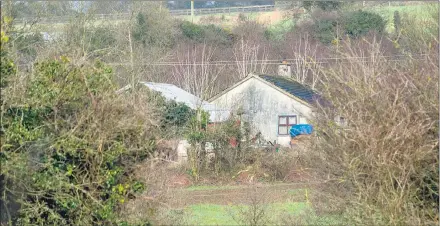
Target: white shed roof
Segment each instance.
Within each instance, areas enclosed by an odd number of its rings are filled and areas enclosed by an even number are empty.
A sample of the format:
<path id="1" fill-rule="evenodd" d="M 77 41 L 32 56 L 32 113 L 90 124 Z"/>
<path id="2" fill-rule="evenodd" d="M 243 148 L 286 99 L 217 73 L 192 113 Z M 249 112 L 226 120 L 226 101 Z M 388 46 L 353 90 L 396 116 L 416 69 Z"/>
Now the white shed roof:
<path id="1" fill-rule="evenodd" d="M 196 109 L 200 106 L 203 110 L 208 112 L 210 116 L 210 122 L 221 122 L 226 120 L 229 118 L 231 111 L 226 109 L 219 108 L 218 106 L 202 100 L 196 96 L 174 85 L 170 84 L 163 83 L 143 82 L 138 83 L 145 85 L 150 89 L 159 92 L 168 100 L 172 100 L 186 104 L 189 108 Z M 121 90 L 129 89 L 129 87 L 125 87 Z"/>

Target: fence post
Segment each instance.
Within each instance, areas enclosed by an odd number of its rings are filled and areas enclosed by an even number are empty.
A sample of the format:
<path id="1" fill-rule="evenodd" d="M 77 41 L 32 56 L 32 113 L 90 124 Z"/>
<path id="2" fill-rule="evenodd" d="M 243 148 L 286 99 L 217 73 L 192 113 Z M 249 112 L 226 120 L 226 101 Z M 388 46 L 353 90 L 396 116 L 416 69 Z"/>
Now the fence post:
<path id="1" fill-rule="evenodd" d="M 192 0 L 191 3 L 191 22 L 194 23 L 194 1 Z"/>

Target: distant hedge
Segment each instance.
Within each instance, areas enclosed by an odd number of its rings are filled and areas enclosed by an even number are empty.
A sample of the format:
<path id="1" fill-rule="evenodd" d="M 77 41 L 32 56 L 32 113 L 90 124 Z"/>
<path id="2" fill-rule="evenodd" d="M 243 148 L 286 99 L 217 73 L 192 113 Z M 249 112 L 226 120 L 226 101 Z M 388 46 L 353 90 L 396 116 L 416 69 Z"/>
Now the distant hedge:
<path id="1" fill-rule="evenodd" d="M 337 38 L 338 32 L 340 36 L 342 35 L 347 35 L 352 38 L 358 38 L 366 34 L 371 31 L 374 31 L 378 33 L 382 33 L 385 29 L 386 22 L 380 15 L 373 13 L 359 10 L 359 11 L 350 12 L 344 15 L 333 18 L 316 18 L 314 22 L 314 27 L 313 29 L 315 38 L 323 43 L 328 44 Z M 339 30 L 340 32 L 337 31 L 338 24 L 340 25 Z"/>
<path id="2" fill-rule="evenodd" d="M 344 17 L 344 27 L 345 33 L 351 37 L 355 38 L 366 34 L 370 31 L 375 31 L 379 33 L 383 32 L 385 28 L 386 22 L 380 15 L 373 13 L 360 10 L 358 11 L 352 12 L 348 14 Z"/>
<path id="3" fill-rule="evenodd" d="M 186 21 L 185 21 L 180 24 L 180 28 L 184 37 L 188 38 L 197 42 L 201 42 L 205 41 L 208 42 L 212 42 L 220 44 L 228 44 L 233 39 L 232 35 L 228 33 L 225 29 L 211 24 L 209 25 L 199 25 Z"/>

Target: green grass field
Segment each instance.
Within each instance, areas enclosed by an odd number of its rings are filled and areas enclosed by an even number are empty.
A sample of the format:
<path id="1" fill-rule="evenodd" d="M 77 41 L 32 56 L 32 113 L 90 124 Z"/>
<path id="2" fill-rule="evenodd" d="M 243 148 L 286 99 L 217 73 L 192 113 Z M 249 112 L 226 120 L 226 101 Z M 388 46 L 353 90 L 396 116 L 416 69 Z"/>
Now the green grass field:
<path id="1" fill-rule="evenodd" d="M 419 5 L 414 5 L 396 6 L 376 7 L 366 8 L 366 11 L 370 11 L 381 15 L 387 22 L 386 32 L 394 32 L 393 22 L 394 12 L 397 11 L 403 16 L 405 14 L 411 18 L 416 18 L 420 20 L 428 20 L 433 19 L 429 16 L 431 16 L 432 10 L 437 10 L 438 14 L 438 4 L 423 4 Z"/>
<path id="2" fill-rule="evenodd" d="M 310 205 L 304 202 L 287 202 L 283 203 L 272 203 L 264 207 L 266 224 L 276 224 L 278 225 L 288 223 L 314 225 L 339 225 L 343 223 L 338 216 L 317 216 Z M 240 213 L 245 212 L 250 208 L 246 205 L 226 205 L 204 204 L 200 204 L 198 205 L 191 205 L 184 209 L 183 219 L 183 223 L 187 225 L 240 225 L 246 222 L 240 222 Z"/>
<path id="3" fill-rule="evenodd" d="M 228 197 L 235 197 L 229 202 L 224 202 L 225 197 L 219 196 L 215 198 L 201 199 L 195 202 L 189 202 L 177 209 L 168 210 L 165 214 L 168 219 L 179 219 L 175 222 L 185 225 L 235 225 L 250 224 L 240 220 L 245 216 L 249 216 L 248 212 L 252 202 L 244 193 L 251 192 L 253 186 L 236 186 L 228 185 L 226 186 L 193 186 L 185 189 L 183 194 L 188 200 L 193 200 L 202 194 L 205 196 L 214 196 L 219 193 L 228 193 Z M 265 202 L 257 207 L 264 210 L 264 224 L 277 225 L 293 224 L 302 225 L 341 225 L 343 222 L 341 216 L 335 215 L 317 215 L 312 204 L 305 197 L 310 197 L 314 194 L 313 189 L 301 188 L 283 189 L 287 184 L 282 183 L 280 184 L 266 184 L 259 189 L 257 200 L 264 197 Z M 282 199 L 273 199 L 281 193 L 286 194 Z"/>

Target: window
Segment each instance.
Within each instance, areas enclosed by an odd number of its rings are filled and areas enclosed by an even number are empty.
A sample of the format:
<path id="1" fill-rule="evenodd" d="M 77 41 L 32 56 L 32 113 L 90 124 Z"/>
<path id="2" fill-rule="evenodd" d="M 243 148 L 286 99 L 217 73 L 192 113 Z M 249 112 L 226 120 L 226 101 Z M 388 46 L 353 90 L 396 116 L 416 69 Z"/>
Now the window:
<path id="1" fill-rule="evenodd" d="M 286 116 L 279 116 L 278 125 L 278 134 L 281 135 L 288 135 L 292 126 L 297 124 L 297 116 L 293 115 L 290 115 Z"/>

